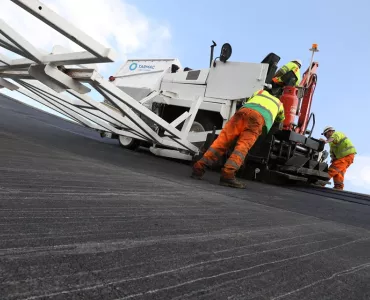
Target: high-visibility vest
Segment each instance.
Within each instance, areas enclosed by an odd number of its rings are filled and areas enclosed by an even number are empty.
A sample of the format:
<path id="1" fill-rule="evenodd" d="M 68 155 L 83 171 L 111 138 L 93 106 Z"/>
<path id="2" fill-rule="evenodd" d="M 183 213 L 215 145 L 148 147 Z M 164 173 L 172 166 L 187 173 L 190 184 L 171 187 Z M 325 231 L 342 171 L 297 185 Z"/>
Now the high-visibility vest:
<path id="1" fill-rule="evenodd" d="M 298 86 L 301 80 L 300 71 L 300 69 L 297 64 L 293 62 L 290 62 L 288 63 L 282 67 L 281 66 L 281 70 L 283 73 L 281 76 L 273 78 L 273 81 L 277 83 L 282 83 L 281 77 L 288 72 L 292 70 L 295 74 L 297 78 L 296 84 L 294 85 Z"/>
<path id="2" fill-rule="evenodd" d="M 331 137 L 334 141 L 329 143 L 330 147 L 330 155 L 334 155 L 336 159 L 339 159 L 348 155 L 353 154 L 357 154 L 356 150 L 353 144 L 348 137 L 346 137 L 344 133 L 335 131 Z"/>
<path id="3" fill-rule="evenodd" d="M 274 121 L 278 122 L 282 122 L 285 118 L 284 111 L 284 107 L 280 100 L 264 90 L 259 90 L 254 93 L 250 98 L 243 103 L 243 107 L 253 109 L 261 113 L 265 120 L 266 131 L 269 131 Z"/>

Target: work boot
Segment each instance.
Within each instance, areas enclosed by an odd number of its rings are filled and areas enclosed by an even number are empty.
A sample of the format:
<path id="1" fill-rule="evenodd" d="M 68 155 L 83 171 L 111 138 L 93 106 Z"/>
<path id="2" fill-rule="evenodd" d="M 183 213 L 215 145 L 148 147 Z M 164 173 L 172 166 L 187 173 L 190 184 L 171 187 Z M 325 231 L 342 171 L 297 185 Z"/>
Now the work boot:
<path id="1" fill-rule="evenodd" d="M 221 176 L 219 185 L 225 186 L 237 188 L 241 188 L 242 189 L 246 188 L 246 184 L 239 181 L 234 178 L 235 179 L 226 179 L 222 177 Z"/>
<path id="2" fill-rule="evenodd" d="M 200 180 L 202 179 L 205 173 L 205 171 L 204 170 L 194 169 L 194 167 L 191 175 L 191 179 L 192 178 Z"/>
<path id="3" fill-rule="evenodd" d="M 196 179 L 201 180 L 203 177 L 203 175 L 199 175 L 199 174 L 193 172 L 190 177 L 194 179 Z"/>

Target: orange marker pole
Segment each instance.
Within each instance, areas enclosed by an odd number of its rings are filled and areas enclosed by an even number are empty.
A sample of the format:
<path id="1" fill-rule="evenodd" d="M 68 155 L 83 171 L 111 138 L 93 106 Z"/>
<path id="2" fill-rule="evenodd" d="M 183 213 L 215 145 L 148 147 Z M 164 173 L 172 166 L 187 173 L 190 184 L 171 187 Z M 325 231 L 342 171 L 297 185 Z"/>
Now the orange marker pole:
<path id="1" fill-rule="evenodd" d="M 309 71 L 308 76 L 306 83 L 306 85 L 308 85 L 311 74 L 312 66 L 314 55 L 315 52 L 319 52 L 318 48 L 318 44 L 314 43 L 314 45 L 313 43 L 311 49 L 309 49 L 312 53 L 311 59 L 309 67 Z"/>

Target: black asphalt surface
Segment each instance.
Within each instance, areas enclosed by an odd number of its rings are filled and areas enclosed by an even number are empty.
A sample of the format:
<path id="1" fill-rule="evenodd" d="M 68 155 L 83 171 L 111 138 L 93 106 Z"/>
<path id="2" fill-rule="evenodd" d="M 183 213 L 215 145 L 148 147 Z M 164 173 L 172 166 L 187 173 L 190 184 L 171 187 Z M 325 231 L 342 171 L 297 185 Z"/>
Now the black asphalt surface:
<path id="1" fill-rule="evenodd" d="M 95 132 L 41 112 L 1 96 L 0 105 L 0 299 L 232 299 L 277 300 L 370 299 L 370 206 L 335 199 L 335 195 L 315 194 L 249 182 L 246 191 L 218 186 L 218 174 L 208 173 L 203 181 L 191 180 L 189 166 L 153 156 L 147 153 L 124 150 L 113 140 L 103 139 Z"/>

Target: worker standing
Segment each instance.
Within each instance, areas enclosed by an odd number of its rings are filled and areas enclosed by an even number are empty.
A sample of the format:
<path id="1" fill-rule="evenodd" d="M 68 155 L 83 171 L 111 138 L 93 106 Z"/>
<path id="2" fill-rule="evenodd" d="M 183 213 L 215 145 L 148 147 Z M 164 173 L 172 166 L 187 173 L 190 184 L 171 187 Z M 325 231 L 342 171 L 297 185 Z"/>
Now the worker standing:
<path id="1" fill-rule="evenodd" d="M 283 86 L 283 82 L 281 78 L 284 75 L 290 71 L 293 71 L 297 78 L 297 81 L 295 82 L 295 86 L 298 86 L 301 80 L 300 69 L 302 65 L 302 64 L 301 60 L 297 59 L 294 60 L 289 62 L 283 66 L 277 71 L 272 80 L 273 82 L 273 87 L 281 87 Z"/>
<path id="2" fill-rule="evenodd" d="M 330 179 L 333 178 L 334 184 L 334 188 L 340 190 L 344 190 L 344 177 L 346 172 L 348 168 L 354 161 L 354 157 L 357 153 L 355 148 L 353 144 L 348 137 L 346 137 L 344 133 L 336 131 L 332 126 L 326 126 L 322 133 L 326 138 L 328 140 L 322 139 L 319 140 L 326 142 L 324 143 L 329 143 L 330 147 L 331 164 L 329 168 L 328 172 Z"/>
<path id="3" fill-rule="evenodd" d="M 205 167 L 210 166 L 221 158 L 232 145 L 235 140 L 236 144 L 232 153 L 223 167 L 220 179 L 220 185 L 228 186 L 238 188 L 245 188 L 245 185 L 235 179 L 236 173 L 242 165 L 249 150 L 254 144 L 264 130 L 266 134 L 270 130 L 274 122 L 282 122 L 285 118 L 283 105 L 278 98 L 263 90 L 259 90 L 252 95 L 225 125 L 217 138 L 203 156 L 203 157 L 194 164 L 191 177 L 198 179 L 202 178 L 205 172 Z"/>

